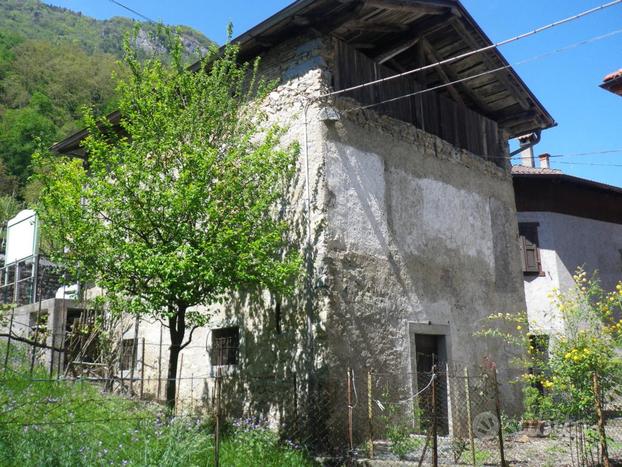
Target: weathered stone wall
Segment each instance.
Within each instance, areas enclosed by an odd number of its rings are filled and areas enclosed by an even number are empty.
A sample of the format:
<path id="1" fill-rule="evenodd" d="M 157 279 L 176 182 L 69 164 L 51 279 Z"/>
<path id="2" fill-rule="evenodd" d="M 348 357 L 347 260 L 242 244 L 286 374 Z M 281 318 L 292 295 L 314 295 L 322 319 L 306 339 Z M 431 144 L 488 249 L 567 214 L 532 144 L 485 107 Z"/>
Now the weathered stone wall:
<path id="1" fill-rule="evenodd" d="M 326 147 L 327 198 L 327 261 L 329 265 L 330 309 L 327 325 L 330 360 L 337 366 L 350 365 L 360 374 L 368 369 L 396 375 L 394 383 L 406 395 L 416 393 L 414 334 L 445 334 L 447 359 L 459 365 L 476 366 L 488 358 L 498 365 L 501 380 L 505 382 L 514 350 L 474 335 L 487 326 L 486 317 L 495 312 L 519 312 L 525 308 L 518 252 L 516 217 L 511 179 L 508 170 L 452 146 L 440 139 L 402 123 L 367 112 L 344 110 L 341 119 L 329 132 Z M 520 407 L 518 391 L 504 384 L 504 404 L 509 412 Z"/>
<path id="2" fill-rule="evenodd" d="M 551 212 L 518 212 L 518 222 L 537 222 L 539 246 L 543 276 L 524 276 L 524 283 L 529 321 L 534 331 L 549 334 L 559 334 L 564 332 L 563 323 L 556 308 L 552 305 L 549 295 L 555 288 L 564 291 L 569 289 L 575 284 L 572 277 L 578 266 L 583 266 L 589 275 L 597 270 L 603 286 L 607 290 L 612 290 L 618 281 L 622 279 L 622 225 Z"/>

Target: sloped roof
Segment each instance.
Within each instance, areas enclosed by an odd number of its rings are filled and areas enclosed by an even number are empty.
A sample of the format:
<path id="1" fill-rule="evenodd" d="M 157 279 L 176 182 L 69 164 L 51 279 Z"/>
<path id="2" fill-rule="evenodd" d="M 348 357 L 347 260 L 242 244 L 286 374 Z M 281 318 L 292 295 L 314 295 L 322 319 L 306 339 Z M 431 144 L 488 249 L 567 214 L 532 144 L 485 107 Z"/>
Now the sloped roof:
<path id="1" fill-rule="evenodd" d="M 557 169 L 543 168 L 530 167 L 521 165 L 513 165 L 511 169 L 511 173 L 516 175 L 521 174 L 536 174 L 545 175 L 562 174 L 562 171 Z"/>
<path id="2" fill-rule="evenodd" d="M 512 170 L 513 185 L 515 194 L 517 212 L 553 212 L 607 222 L 622 224 L 622 188 L 578 177 L 568 175 L 554 169 L 545 169 L 514 166 Z"/>
<path id="3" fill-rule="evenodd" d="M 421 65 L 418 44 L 422 50 L 424 63 L 433 63 L 490 45 L 491 41 L 460 2 L 456 0 L 298 0 L 236 39 L 244 52 L 250 56 L 259 54 L 286 38 L 300 33 L 307 29 L 314 29 L 325 34 L 332 34 L 370 57 L 392 68 L 398 73 Z M 502 70 L 457 84 L 455 88 L 468 106 L 497 122 L 513 137 L 555 125 L 554 120 L 512 68 Z M 452 81 L 507 66 L 507 62 L 498 49 L 494 48 L 444 65 L 427 73 L 426 80 L 429 87 L 442 83 L 446 78 Z"/>
<path id="4" fill-rule="evenodd" d="M 397 73 L 440 61 L 491 45 L 491 41 L 459 1 L 454 0 L 298 0 L 233 40 L 240 45 L 242 58 L 248 59 L 261 54 L 289 38 L 312 31 L 326 35 L 332 35 Z M 440 91 L 454 96 L 458 94 L 466 106 L 493 120 L 512 137 L 554 126 L 555 121 L 495 47 L 418 74 L 415 78 L 424 81 L 427 88 L 502 68 L 497 71 L 444 88 Z M 76 134 L 53 147 L 61 153 L 76 148 L 83 135 Z M 113 121 L 118 121 L 119 115 L 111 114 Z M 197 63 L 189 68 L 195 70 L 200 67 Z"/>
<path id="5" fill-rule="evenodd" d="M 622 69 L 617 71 L 609 74 L 604 78 L 603 82 L 600 86 L 604 89 L 609 91 L 615 94 L 622 95 Z"/>

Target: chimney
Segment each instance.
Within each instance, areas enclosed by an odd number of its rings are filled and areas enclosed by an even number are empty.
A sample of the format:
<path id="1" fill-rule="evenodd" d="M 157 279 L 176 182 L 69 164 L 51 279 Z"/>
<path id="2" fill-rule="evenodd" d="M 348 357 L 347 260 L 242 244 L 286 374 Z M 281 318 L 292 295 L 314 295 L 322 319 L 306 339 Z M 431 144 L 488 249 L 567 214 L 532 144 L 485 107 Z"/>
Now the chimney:
<path id="1" fill-rule="evenodd" d="M 535 166 L 533 147 L 538 141 L 537 135 L 533 133 L 519 137 L 519 141 L 521 149 L 521 165 L 534 168 Z"/>
<path id="2" fill-rule="evenodd" d="M 538 156 L 540 163 L 540 168 L 545 169 L 549 169 L 550 167 L 550 154 L 546 153 L 545 153 Z"/>

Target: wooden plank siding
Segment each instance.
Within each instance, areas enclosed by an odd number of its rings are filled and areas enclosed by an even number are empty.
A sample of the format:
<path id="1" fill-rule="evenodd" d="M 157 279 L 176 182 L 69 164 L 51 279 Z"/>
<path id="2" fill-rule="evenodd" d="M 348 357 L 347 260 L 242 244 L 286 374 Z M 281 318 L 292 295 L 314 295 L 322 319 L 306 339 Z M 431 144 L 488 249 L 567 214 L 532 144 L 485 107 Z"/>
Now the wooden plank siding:
<path id="1" fill-rule="evenodd" d="M 419 95 L 401 99 L 372 107 L 375 111 L 412 124 L 418 128 L 441 138 L 457 147 L 467 150 L 478 156 L 488 159 L 503 167 L 505 160 L 499 157 L 502 153 L 497 123 L 435 91 L 430 91 Z M 340 90 L 363 83 L 394 75 L 394 71 L 374 61 L 342 41 L 336 40 L 336 51 L 335 90 Z M 389 99 L 423 90 L 423 86 L 411 75 L 374 86 L 368 86 L 346 94 L 364 105 L 374 104 Z"/>

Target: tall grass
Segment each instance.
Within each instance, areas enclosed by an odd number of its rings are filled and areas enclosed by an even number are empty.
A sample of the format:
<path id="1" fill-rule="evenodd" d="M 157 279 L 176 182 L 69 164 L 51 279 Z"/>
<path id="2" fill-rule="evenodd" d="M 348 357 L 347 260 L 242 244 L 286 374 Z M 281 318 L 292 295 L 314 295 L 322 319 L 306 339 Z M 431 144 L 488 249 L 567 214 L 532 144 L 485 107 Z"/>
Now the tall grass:
<path id="1" fill-rule="evenodd" d="M 46 381 L 48 376 L 44 368 L 36 368 L 32 377 L 28 373 L 27 356 L 22 348 L 11 346 L 11 364 L 4 375 L 0 371 L 0 466 L 92 466 L 96 465 L 135 466 L 200 466 L 213 465 L 214 439 L 209 422 L 193 418 L 169 418 L 161 406 L 131 400 L 106 393 L 99 387 L 86 382 Z M 223 437 L 220 453 L 222 466 L 310 466 L 316 464 L 301 451 L 282 444 L 275 433 L 263 428 L 237 425 Z M 0 346 L 0 358 L 4 361 L 6 345 Z"/>

